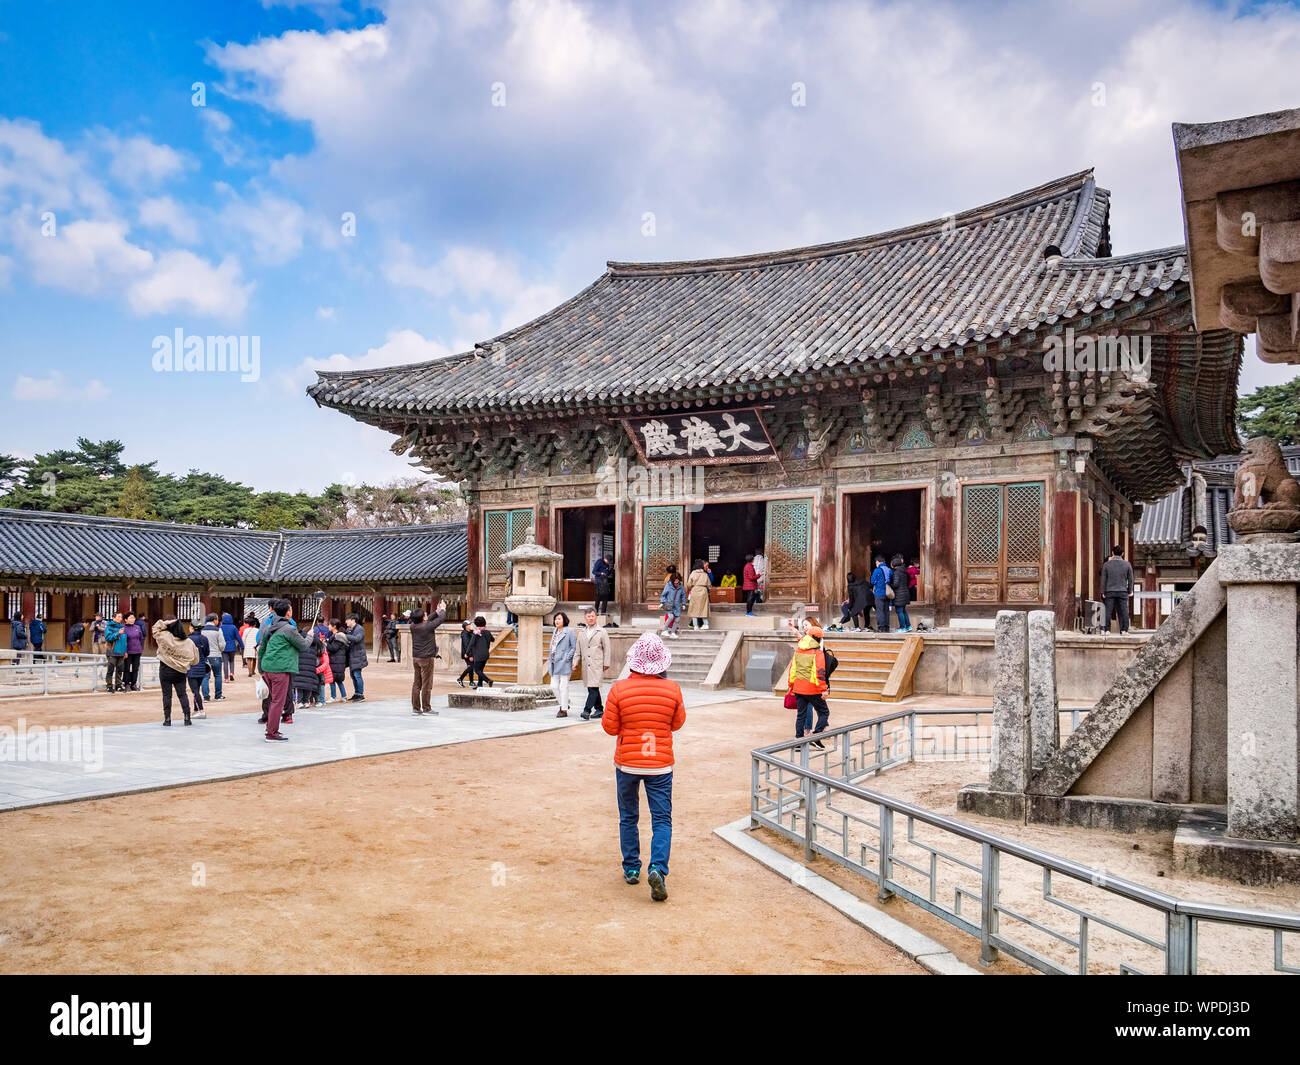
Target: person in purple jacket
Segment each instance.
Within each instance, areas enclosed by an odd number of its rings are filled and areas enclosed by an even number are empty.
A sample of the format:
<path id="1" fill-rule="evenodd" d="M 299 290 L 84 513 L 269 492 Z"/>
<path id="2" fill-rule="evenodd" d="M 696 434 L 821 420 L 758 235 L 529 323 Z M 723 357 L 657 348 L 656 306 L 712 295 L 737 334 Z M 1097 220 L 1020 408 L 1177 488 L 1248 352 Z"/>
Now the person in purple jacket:
<path id="1" fill-rule="evenodd" d="M 123 630 L 126 636 L 127 642 L 124 669 L 124 689 L 130 691 L 140 691 L 139 677 L 140 661 L 144 649 L 146 618 L 137 619 L 135 613 L 128 613 Z"/>

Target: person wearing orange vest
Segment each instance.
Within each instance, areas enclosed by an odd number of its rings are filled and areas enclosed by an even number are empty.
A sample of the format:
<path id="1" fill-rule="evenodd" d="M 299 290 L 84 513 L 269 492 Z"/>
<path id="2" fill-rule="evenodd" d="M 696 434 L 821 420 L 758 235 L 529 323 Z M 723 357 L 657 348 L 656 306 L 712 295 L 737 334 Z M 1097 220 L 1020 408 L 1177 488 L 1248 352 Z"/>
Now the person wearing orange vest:
<path id="1" fill-rule="evenodd" d="M 602 726 L 607 733 L 617 737 L 614 759 L 624 880 L 631 885 L 638 884 L 641 866 L 638 831 L 640 790 L 643 785 L 652 821 L 651 854 L 648 877 L 653 902 L 667 900 L 666 882 L 672 831 L 673 733 L 683 728 L 686 714 L 681 687 L 666 676 L 672 657 L 657 633 L 643 633 L 627 652 L 628 677 L 615 682 L 606 698 Z"/>
<path id="2" fill-rule="evenodd" d="M 825 655 L 821 645 L 823 630 L 817 618 L 806 618 L 796 626 L 792 620 L 789 627 L 800 635 L 788 674 L 789 689 L 795 694 L 797 706 L 796 715 L 796 738 L 802 738 L 806 731 L 815 734 L 827 730 L 830 711 L 825 699 L 825 693 L 828 689 Z M 818 717 L 816 728 L 812 728 L 812 712 L 815 707 Z M 824 744 L 819 740 L 811 740 L 811 745 L 824 750 Z"/>

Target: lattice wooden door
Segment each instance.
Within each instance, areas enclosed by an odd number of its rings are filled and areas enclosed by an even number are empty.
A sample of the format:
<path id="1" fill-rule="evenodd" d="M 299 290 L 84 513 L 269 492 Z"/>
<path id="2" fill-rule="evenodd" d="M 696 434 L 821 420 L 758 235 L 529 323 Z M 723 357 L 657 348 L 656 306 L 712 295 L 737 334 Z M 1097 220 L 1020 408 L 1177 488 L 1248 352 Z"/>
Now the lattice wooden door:
<path id="1" fill-rule="evenodd" d="M 768 598 L 794 599 L 807 603 L 811 593 L 812 503 L 810 499 L 769 501 L 767 505 L 766 553 L 767 564 L 766 593 Z"/>
<path id="2" fill-rule="evenodd" d="M 658 602 L 663 589 L 665 572 L 668 565 L 676 565 L 681 571 L 684 564 L 683 556 L 684 516 L 682 506 L 656 506 L 642 508 L 643 555 L 642 560 L 645 599 L 649 602 Z M 683 570 L 683 579 L 688 575 Z"/>
<path id="3" fill-rule="evenodd" d="M 1043 531 L 1044 487 L 1042 481 L 1007 485 L 969 485 L 964 487 L 962 501 L 963 584 L 965 601 L 972 603 L 1036 604 L 1042 602 L 1044 537 Z"/>
<path id="4" fill-rule="evenodd" d="M 489 599 L 500 599 L 509 594 L 505 561 L 500 556 L 525 543 L 527 532 L 533 522 L 533 512 L 531 508 L 517 508 L 508 510 L 487 510 L 483 512 L 487 595 Z"/>

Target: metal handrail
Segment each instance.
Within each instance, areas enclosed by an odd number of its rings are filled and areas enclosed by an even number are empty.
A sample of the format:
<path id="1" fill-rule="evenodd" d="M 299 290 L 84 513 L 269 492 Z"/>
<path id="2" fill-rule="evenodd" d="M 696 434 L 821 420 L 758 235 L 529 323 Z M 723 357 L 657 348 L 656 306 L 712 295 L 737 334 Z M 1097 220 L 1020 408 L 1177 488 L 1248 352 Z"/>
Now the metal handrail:
<path id="1" fill-rule="evenodd" d="M 1268 929 L 1274 933 L 1274 969 L 1286 972 L 1300 971 L 1282 963 L 1282 933 L 1300 931 L 1300 914 L 1187 900 L 1140 884 L 852 783 L 847 758 L 853 733 L 870 731 L 870 739 L 863 738 L 862 766 L 854 775 L 867 777 L 916 760 L 916 719 L 948 717 L 991 717 L 990 707 L 903 709 L 815 734 L 828 747 L 818 755 L 830 758 L 841 748 L 845 778 L 838 778 L 808 766 L 809 738 L 786 740 L 752 750 L 751 825 L 765 825 L 804 844 L 806 859 L 817 853 L 866 876 L 878 885 L 881 899 L 898 892 L 958 928 L 982 939 L 982 961 L 991 962 L 1000 948 L 1044 972 L 1064 972 L 1063 967 L 1026 947 L 1005 941 L 996 930 L 999 912 L 1074 946 L 1079 952 L 1081 969 L 1086 969 L 1088 924 L 1096 922 L 1150 945 L 1155 940 L 1050 896 L 1050 873 L 1057 873 L 1165 914 L 1166 923 L 1166 972 L 1196 972 L 1196 922 L 1203 921 Z M 938 855 L 981 874 L 982 895 L 998 895 L 997 860 L 1002 853 L 1044 869 L 1044 898 L 1076 914 L 1080 923 L 1079 942 L 1000 904 L 995 897 L 979 899 L 981 918 L 978 927 L 960 913 L 960 898 L 952 911 L 925 902 L 900 883 L 891 887 L 890 872 L 894 864 L 928 875 L 894 853 L 893 815 L 909 818 L 908 841 L 930 851 L 931 901 L 934 893 Z M 980 867 L 911 838 L 912 823 L 924 824 L 981 846 Z M 816 804 L 823 790 L 828 800 L 833 791 L 874 805 L 880 813 L 876 823 L 830 806 L 828 810 L 843 820 L 840 829 L 817 821 Z M 876 829 L 880 846 L 859 842 L 859 846 L 875 854 L 880 866 L 876 873 L 847 857 L 849 821 Z M 907 736 L 890 740 L 888 759 L 883 758 L 885 724 L 907 721 Z M 842 839 L 843 856 L 815 842 L 820 830 Z M 761 779 L 761 765 L 791 772 L 798 781 Z M 805 811 L 802 837 L 796 829 L 793 811 L 801 804 Z M 866 765 L 867 742 L 874 743 L 875 762 Z M 780 822 L 787 804 L 791 807 L 791 829 Z M 764 804 L 777 810 L 777 822 L 764 815 Z M 765 793 L 764 783 L 779 793 L 775 802 Z M 781 757 L 798 749 L 800 762 Z M 969 890 L 957 887 L 957 896 L 974 897 Z M 897 754 L 899 744 L 907 744 L 906 759 Z M 843 744 L 827 743 L 847 736 Z"/>

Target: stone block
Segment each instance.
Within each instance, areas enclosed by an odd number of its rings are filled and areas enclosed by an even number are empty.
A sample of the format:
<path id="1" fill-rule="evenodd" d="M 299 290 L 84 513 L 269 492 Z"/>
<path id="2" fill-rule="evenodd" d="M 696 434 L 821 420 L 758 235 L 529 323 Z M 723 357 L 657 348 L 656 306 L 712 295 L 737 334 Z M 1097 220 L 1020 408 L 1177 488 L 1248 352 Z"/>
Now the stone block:
<path id="1" fill-rule="evenodd" d="M 1194 681 L 1194 655 L 1187 655 L 1180 661 L 1157 687 L 1154 696 L 1154 711 L 1152 733 L 1152 798 L 1158 802 L 1186 803 L 1191 801 L 1191 771 Z"/>
<path id="2" fill-rule="evenodd" d="M 1228 835 L 1226 815 L 1221 811 L 1196 811 L 1186 815 L 1178 822 L 1173 841 L 1173 861 L 1176 869 L 1194 874 L 1211 876 L 1257 886 L 1279 883 L 1300 883 L 1300 846 L 1293 844 L 1237 839 Z"/>
<path id="3" fill-rule="evenodd" d="M 1060 741 L 1056 670 L 1056 624 L 1054 611 L 1042 610 L 1028 613 L 1028 710 L 1030 730 L 1031 772 L 1037 772 L 1058 748 Z"/>
<path id="4" fill-rule="evenodd" d="M 1030 774 L 1028 708 L 1029 667 L 1027 615 L 1023 611 L 1005 610 L 997 613 L 995 628 L 995 676 L 992 748 L 989 789 L 997 792 L 1024 793 Z"/>
<path id="5" fill-rule="evenodd" d="M 1297 839 L 1297 630 L 1297 585 L 1290 583 L 1236 583 L 1227 585 L 1228 767 L 1228 834 L 1236 838 L 1288 842 Z M 1261 548 L 1249 547 L 1252 555 Z M 1272 552 L 1279 545 L 1266 545 Z"/>
<path id="6" fill-rule="evenodd" d="M 502 690 L 488 689 L 464 692 L 455 692 L 448 695 L 448 704 L 450 708 L 488 710 L 512 712 L 536 709 L 537 701 L 533 695 L 522 693 L 509 693 Z"/>
<path id="7" fill-rule="evenodd" d="M 1025 794 L 995 791 L 983 784 L 971 784 L 959 790 L 957 802 L 959 810 L 977 815 L 1024 822 L 1026 808 L 1026 798 Z"/>

